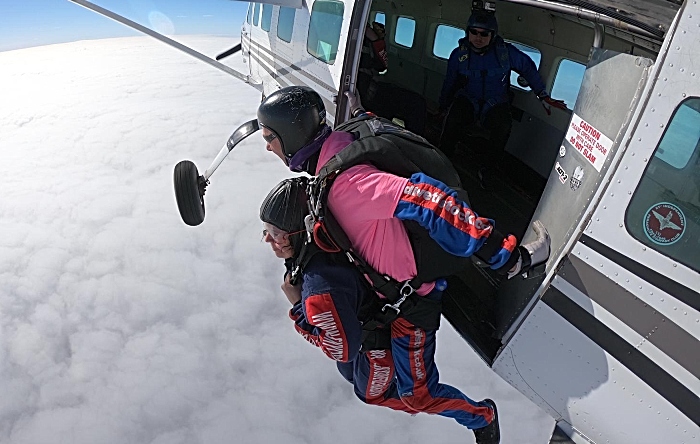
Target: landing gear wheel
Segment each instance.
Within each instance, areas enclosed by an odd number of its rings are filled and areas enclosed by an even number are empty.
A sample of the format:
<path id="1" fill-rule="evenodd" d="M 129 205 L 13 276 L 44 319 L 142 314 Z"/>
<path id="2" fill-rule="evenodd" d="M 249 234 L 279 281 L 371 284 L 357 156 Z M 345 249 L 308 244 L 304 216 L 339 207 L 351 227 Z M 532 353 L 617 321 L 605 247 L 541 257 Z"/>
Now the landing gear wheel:
<path id="1" fill-rule="evenodd" d="M 187 225 L 196 226 L 202 223 L 205 216 L 204 195 L 206 183 L 203 177 L 198 175 L 197 169 L 194 163 L 187 160 L 183 160 L 176 165 L 174 171 L 174 182 L 177 205 L 181 216 L 183 220 Z"/>
<path id="2" fill-rule="evenodd" d="M 180 162 L 175 166 L 174 175 L 174 180 L 176 199 L 179 211 L 183 220 L 187 225 L 194 226 L 201 224 L 205 216 L 204 195 L 211 176 L 232 149 L 244 139 L 259 130 L 258 120 L 254 119 L 241 125 L 234 131 L 209 168 L 200 176 L 193 162 L 185 160 Z"/>

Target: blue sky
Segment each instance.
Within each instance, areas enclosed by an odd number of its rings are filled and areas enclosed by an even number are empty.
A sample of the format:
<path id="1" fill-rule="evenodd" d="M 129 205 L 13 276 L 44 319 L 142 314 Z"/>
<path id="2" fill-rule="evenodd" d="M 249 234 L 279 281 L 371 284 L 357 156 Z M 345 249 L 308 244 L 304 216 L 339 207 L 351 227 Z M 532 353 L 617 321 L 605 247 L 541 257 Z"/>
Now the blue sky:
<path id="1" fill-rule="evenodd" d="M 0 51 L 80 40 L 139 35 L 125 26 L 90 11 L 79 5 L 67 0 L 1 0 L 0 5 Z M 226 0 L 97 0 L 93 2 L 104 8 L 112 10 L 130 19 L 153 29 L 161 28 L 168 31 L 170 35 L 202 34 L 221 35 L 238 35 L 245 16 L 247 2 Z"/>

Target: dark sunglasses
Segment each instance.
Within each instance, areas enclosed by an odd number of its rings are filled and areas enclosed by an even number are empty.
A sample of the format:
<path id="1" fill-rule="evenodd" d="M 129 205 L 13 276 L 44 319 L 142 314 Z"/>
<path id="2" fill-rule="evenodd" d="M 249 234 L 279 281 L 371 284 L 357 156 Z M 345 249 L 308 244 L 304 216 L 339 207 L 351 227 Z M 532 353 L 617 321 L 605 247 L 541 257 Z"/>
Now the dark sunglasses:
<path id="1" fill-rule="evenodd" d="M 267 143 L 272 143 L 277 137 L 277 135 L 273 133 L 271 133 L 267 135 L 263 134 L 262 136 Z"/>
<path id="2" fill-rule="evenodd" d="M 491 31 L 478 31 L 475 29 L 468 29 L 469 33 L 474 36 L 479 35 L 482 37 L 487 37 L 491 35 Z"/>

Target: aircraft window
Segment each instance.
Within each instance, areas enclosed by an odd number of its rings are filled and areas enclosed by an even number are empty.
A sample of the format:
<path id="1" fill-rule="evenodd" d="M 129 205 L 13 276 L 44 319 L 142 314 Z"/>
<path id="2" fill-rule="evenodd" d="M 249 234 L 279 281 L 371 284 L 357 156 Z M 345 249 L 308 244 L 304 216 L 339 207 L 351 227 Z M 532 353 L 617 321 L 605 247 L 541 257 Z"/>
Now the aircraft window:
<path id="1" fill-rule="evenodd" d="M 287 7 L 280 7 L 278 20 L 277 33 L 278 38 L 287 42 L 291 42 L 293 32 L 293 28 L 296 9 Z"/>
<path id="2" fill-rule="evenodd" d="M 551 92 L 552 98 L 566 101 L 568 109 L 573 109 L 579 92 L 586 68 L 584 64 L 563 58 L 560 62 Z"/>
<path id="3" fill-rule="evenodd" d="M 246 22 L 249 24 L 251 24 L 251 18 L 252 12 L 254 5 L 254 3 L 249 3 L 249 6 L 247 14 Z"/>
<path id="4" fill-rule="evenodd" d="M 394 42 L 399 45 L 409 48 L 412 47 L 415 35 L 415 29 L 416 25 L 415 21 L 411 18 L 407 17 L 399 17 L 397 21 L 396 29 L 394 37 Z"/>
<path id="5" fill-rule="evenodd" d="M 260 6 L 262 6 L 258 3 L 255 3 L 255 6 L 253 16 L 253 24 L 256 26 L 258 26 L 259 22 L 260 10 Z"/>
<path id="6" fill-rule="evenodd" d="M 307 51 L 316 58 L 329 64 L 333 64 L 336 58 L 342 25 L 344 9 L 344 4 L 340 1 L 320 0 L 316 0 L 313 5 L 310 20 L 307 44 Z"/>
<path id="7" fill-rule="evenodd" d="M 451 53 L 458 45 L 458 40 L 466 36 L 464 28 L 462 29 L 447 25 L 438 25 L 435 36 L 433 48 L 433 55 L 439 58 L 448 59 Z"/>
<path id="8" fill-rule="evenodd" d="M 695 270 L 700 271 L 700 184 L 700 98 L 692 98 L 683 102 L 676 110 L 632 198 L 625 216 L 625 223 L 628 231 L 635 239 L 669 257 Z"/>
<path id="9" fill-rule="evenodd" d="M 382 12 L 376 12 L 373 21 L 375 21 L 384 25 L 386 25 L 386 18 L 384 13 Z"/>
<path id="10" fill-rule="evenodd" d="M 539 50 L 533 47 L 514 41 L 507 40 L 507 42 L 513 44 L 515 47 L 523 52 L 532 59 L 538 69 L 541 59 L 541 54 Z M 511 71 L 510 80 L 510 85 L 518 89 L 526 91 L 530 91 L 532 89 L 528 86 L 521 86 L 518 82 L 519 74 L 514 71 Z"/>
<path id="11" fill-rule="evenodd" d="M 261 28 L 264 30 L 269 32 L 271 25 L 272 13 L 273 9 L 273 5 L 268 4 L 264 4 L 262 10 Z"/>
<path id="12" fill-rule="evenodd" d="M 700 138 L 700 107 L 698 103 L 686 103 L 678 108 L 674 117 L 668 127 L 666 133 L 662 139 L 654 156 L 673 167 L 679 169 L 684 169 L 688 164 L 697 148 L 697 143 Z"/>

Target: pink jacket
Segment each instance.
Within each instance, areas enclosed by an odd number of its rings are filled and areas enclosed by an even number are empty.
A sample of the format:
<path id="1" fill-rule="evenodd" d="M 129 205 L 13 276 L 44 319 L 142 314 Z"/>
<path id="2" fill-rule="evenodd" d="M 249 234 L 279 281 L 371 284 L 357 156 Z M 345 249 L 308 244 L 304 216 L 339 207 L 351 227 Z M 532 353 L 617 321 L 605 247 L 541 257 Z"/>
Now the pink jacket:
<path id="1" fill-rule="evenodd" d="M 351 167 L 336 178 L 329 193 L 328 206 L 355 249 L 374 269 L 381 273 L 386 274 L 401 282 L 412 279 L 417 273 L 416 266 L 410 242 L 402 221 L 394 216 L 398 202 L 408 182 L 408 179 L 381 171 L 370 165 L 364 164 Z M 342 132 L 333 132 L 322 146 L 316 173 L 327 161 L 353 141 L 353 134 Z M 434 288 L 434 282 L 423 284 L 416 293 L 424 296 Z"/>

